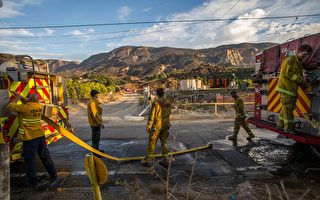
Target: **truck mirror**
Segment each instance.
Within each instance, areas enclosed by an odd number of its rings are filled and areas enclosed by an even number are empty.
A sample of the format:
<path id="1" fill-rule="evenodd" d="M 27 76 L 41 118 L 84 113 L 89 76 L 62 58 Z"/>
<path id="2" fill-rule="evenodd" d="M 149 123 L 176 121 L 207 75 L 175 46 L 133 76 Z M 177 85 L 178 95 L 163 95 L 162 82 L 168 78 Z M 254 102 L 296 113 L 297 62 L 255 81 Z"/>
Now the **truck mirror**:
<path id="1" fill-rule="evenodd" d="M 19 81 L 19 76 L 18 71 L 7 71 L 7 73 L 12 80 L 15 81 Z"/>

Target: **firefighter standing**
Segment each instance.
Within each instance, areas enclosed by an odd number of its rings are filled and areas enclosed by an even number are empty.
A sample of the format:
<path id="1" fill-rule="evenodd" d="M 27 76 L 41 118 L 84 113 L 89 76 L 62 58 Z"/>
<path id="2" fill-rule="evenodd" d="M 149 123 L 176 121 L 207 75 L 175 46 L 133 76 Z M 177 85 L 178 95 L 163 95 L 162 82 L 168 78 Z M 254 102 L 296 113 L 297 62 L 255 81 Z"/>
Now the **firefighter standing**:
<path id="1" fill-rule="evenodd" d="M 38 103 L 39 99 L 37 94 L 29 94 L 27 100 L 16 93 L 15 96 L 15 100 L 8 105 L 8 109 L 15 112 L 19 114 L 19 138 L 22 138 L 23 142 L 23 154 L 25 165 L 27 181 L 27 184 L 33 187 L 37 187 L 37 181 L 35 173 L 35 162 L 34 160 L 36 152 L 37 152 L 43 164 L 50 176 L 52 182 L 57 181 L 57 174 L 56 169 L 52 160 L 48 149 L 46 145 L 45 137 L 44 132 L 42 128 L 41 117 L 42 112 L 43 114 L 43 109 L 42 105 Z M 16 104 L 20 99 L 22 104 Z"/>
<path id="2" fill-rule="evenodd" d="M 307 81 L 305 79 L 303 75 L 303 65 L 302 61 L 307 55 L 311 53 L 312 49 L 309 45 L 301 45 L 298 50 L 297 54 L 289 57 L 285 59 L 282 63 L 280 71 L 280 75 L 277 87 L 277 90 L 280 94 L 280 100 L 282 105 L 282 109 L 280 113 L 279 118 L 277 125 L 277 129 L 282 129 L 286 132 L 294 133 L 293 130 L 294 117 L 293 113 L 296 105 L 297 97 L 298 85 L 305 86 L 307 85 Z"/>
<path id="3" fill-rule="evenodd" d="M 231 93 L 231 95 L 235 100 L 235 107 L 236 115 L 234 125 L 234 132 L 232 137 L 231 135 L 228 139 L 230 140 L 237 141 L 237 136 L 241 126 L 245 129 L 249 136 L 246 138 L 248 141 L 252 141 L 250 140 L 255 137 L 252 132 L 247 123 L 246 119 L 246 115 L 244 111 L 244 104 L 242 99 L 240 98 L 235 90 L 234 89 Z"/>
<path id="4" fill-rule="evenodd" d="M 102 119 L 102 112 L 103 110 L 101 106 L 100 107 L 100 103 L 98 100 L 98 96 L 99 92 L 96 90 L 91 90 L 90 94 L 91 98 L 87 105 L 88 121 L 90 125 L 92 132 L 92 147 L 98 150 L 99 150 L 99 146 L 101 131 L 101 127 L 103 130 L 104 126 Z"/>
<path id="5" fill-rule="evenodd" d="M 157 99 L 153 101 L 148 121 L 146 130 L 149 135 L 149 139 L 148 143 L 147 152 L 145 157 L 142 161 L 142 165 L 149 166 L 152 162 L 157 141 L 160 136 L 161 143 L 163 160 L 160 163 L 161 165 L 168 166 L 169 162 L 168 161 L 168 152 L 167 139 L 169 135 L 170 122 L 171 106 L 172 102 L 168 98 L 164 97 L 164 88 L 158 88 L 156 92 L 157 94 Z"/>

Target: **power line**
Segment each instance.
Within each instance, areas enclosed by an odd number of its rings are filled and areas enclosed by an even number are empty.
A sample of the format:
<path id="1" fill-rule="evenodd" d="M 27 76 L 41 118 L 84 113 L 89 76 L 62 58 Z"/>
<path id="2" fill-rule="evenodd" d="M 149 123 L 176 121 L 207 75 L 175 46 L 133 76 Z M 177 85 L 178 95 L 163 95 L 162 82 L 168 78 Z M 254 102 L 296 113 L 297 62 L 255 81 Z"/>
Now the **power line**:
<path id="1" fill-rule="evenodd" d="M 302 7 L 301 7 L 299 12 L 294 21 L 293 23 L 294 25 L 297 20 L 302 10 Z"/>
<path id="2" fill-rule="evenodd" d="M 236 5 L 241 1 L 239 0 L 225 13 L 222 17 L 222 18 L 226 16 Z"/>
<path id="3" fill-rule="evenodd" d="M 103 23 L 81 24 L 60 25 L 56 25 L 34 26 L 24 26 L 0 27 L 0 30 L 9 29 L 38 29 L 49 28 L 53 29 L 60 28 L 68 28 L 83 27 L 87 27 L 108 26 L 118 26 L 127 25 L 148 24 L 169 23 L 184 23 L 205 22 L 210 22 L 231 21 L 237 21 L 242 20 L 240 21 L 251 20 L 256 20 L 279 19 L 283 19 L 296 18 L 297 16 L 292 15 L 288 15 L 286 16 L 278 16 L 256 17 L 252 17 L 230 18 L 222 18 L 204 19 L 200 19 L 178 20 L 173 20 L 147 21 L 125 22 Z M 320 16 L 319 12 L 318 14 L 311 14 L 299 15 L 300 18 L 309 17 L 316 17 Z"/>
<path id="4" fill-rule="evenodd" d="M 87 42 L 95 42 L 112 40 L 119 39 L 136 36 L 145 35 L 163 32 L 167 32 L 176 28 L 182 27 L 178 25 L 175 25 L 177 26 L 173 26 L 159 29 L 158 30 L 148 31 L 147 32 L 142 30 L 128 31 L 118 31 L 122 33 L 127 32 L 131 34 L 124 35 L 120 35 L 112 37 L 108 37 L 100 38 L 93 39 L 93 38 L 79 41 L 75 41 L 55 42 L 51 42 L 45 41 L 45 44 L 49 45 L 72 44 L 77 44 Z M 25 44 L 37 45 L 38 44 L 43 44 L 43 42 L 22 42 Z M 268 25 L 254 25 L 253 27 L 261 28 L 266 27 L 266 28 L 270 26 Z M 289 24 L 280 24 L 280 25 L 275 26 L 279 28 L 284 27 Z M 204 23 L 206 22 L 199 22 L 195 23 L 192 24 L 199 24 Z M 105 33 L 96 33 L 99 34 L 107 34 Z M 62 36 L 64 35 L 57 35 L 57 37 Z M 83 36 L 87 36 L 85 35 L 80 35 Z M 35 38 L 38 39 L 42 39 L 40 38 Z M 302 24 L 304 23 L 300 23 L 298 24 Z M 2 37 L 0 37 L 0 38 L 4 38 Z M 72 35 L 67 35 L 70 36 Z M 7 38 L 9 37 L 4 37 Z"/>
<path id="5" fill-rule="evenodd" d="M 132 34 L 120 36 L 110 37 L 106 38 L 94 39 L 90 39 L 83 41 L 75 41 L 57 42 L 47 42 L 44 44 L 54 44 L 52 45 L 61 44 L 74 44 L 88 42 L 93 42 L 106 41 L 110 40 L 119 39 L 136 36 L 152 34 L 159 32 L 166 32 L 174 29 L 180 27 L 178 26 L 172 26 L 174 27 L 165 28 L 157 30 L 146 32 L 130 32 L 134 34 Z M 43 42 L 22 42 L 25 44 L 43 44 Z M 193 23 L 195 24 L 204 23 L 202 22 L 196 22 L 198 23 Z"/>
<path id="6" fill-rule="evenodd" d="M 144 28 L 141 29 L 125 30 L 119 31 L 101 32 L 82 33 L 77 35 L 73 34 L 69 34 L 53 35 L 37 35 L 13 36 L 0 36 L 0 38 L 15 38 L 22 39 L 26 38 L 37 39 L 47 38 L 66 37 L 74 37 L 93 36 L 98 35 L 117 34 L 136 33 L 147 30 Z M 150 33 L 167 30 L 172 30 L 176 28 L 182 27 L 184 26 L 179 25 L 175 25 L 169 27 L 161 28 L 158 30 L 150 31 Z M 205 23 L 203 22 L 198 22 L 194 23 L 189 23 L 192 24 L 196 24 Z"/>
<path id="7" fill-rule="evenodd" d="M 140 30 L 123 30 L 125 31 L 121 31 L 103 32 L 99 32 L 75 34 L 69 34 L 51 35 L 34 35 L 16 36 L 0 36 L 0 38 L 17 38 L 19 39 L 28 38 L 36 39 L 47 38 L 66 37 L 76 37 L 91 36 L 98 35 L 115 34 L 127 33 L 136 32 Z"/>

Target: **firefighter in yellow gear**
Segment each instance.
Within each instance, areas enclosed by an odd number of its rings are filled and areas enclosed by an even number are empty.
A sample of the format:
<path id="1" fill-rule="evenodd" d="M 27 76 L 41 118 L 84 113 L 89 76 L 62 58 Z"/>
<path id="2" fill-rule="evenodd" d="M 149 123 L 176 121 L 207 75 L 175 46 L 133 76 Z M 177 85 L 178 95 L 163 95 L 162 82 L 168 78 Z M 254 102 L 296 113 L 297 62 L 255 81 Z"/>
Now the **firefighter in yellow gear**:
<path id="1" fill-rule="evenodd" d="M 164 88 L 158 88 L 156 92 L 157 92 L 157 98 L 152 104 L 151 109 L 148 120 L 146 130 L 149 135 L 149 139 L 148 143 L 147 152 L 145 157 L 142 161 L 142 165 L 146 166 L 150 165 L 153 159 L 155 149 L 158 138 L 160 138 L 163 159 L 160 163 L 161 165 L 168 166 L 168 152 L 167 139 L 169 135 L 169 129 L 171 125 L 170 122 L 170 116 L 171 112 L 172 102 L 169 98 L 164 97 Z"/>
<path id="2" fill-rule="evenodd" d="M 92 147 L 98 150 L 99 150 L 99 146 L 101 131 L 101 127 L 103 130 L 104 126 L 102 119 L 102 112 L 103 110 L 101 106 L 99 105 L 101 104 L 98 99 L 98 94 L 100 93 L 96 90 L 91 90 L 90 94 L 91 98 L 92 99 L 88 102 L 87 107 L 88 121 L 90 125 L 92 132 Z M 100 150 L 100 151 L 104 152 L 101 150 Z"/>
<path id="3" fill-rule="evenodd" d="M 297 97 L 298 86 L 300 85 L 304 87 L 307 85 L 307 81 L 305 79 L 303 75 L 303 65 L 302 61 L 306 56 L 312 52 L 312 48 L 308 45 L 301 45 L 298 50 L 297 54 L 288 57 L 283 61 L 281 66 L 279 79 L 278 81 L 277 90 L 280 94 L 280 101 L 282 105 L 282 109 L 280 113 L 278 122 L 277 123 L 277 128 L 282 129 L 286 132 L 294 133 L 293 130 L 294 117 L 293 113 L 296 105 Z"/>
<path id="4" fill-rule="evenodd" d="M 37 187 L 37 180 L 35 174 L 35 164 L 34 159 L 36 152 L 37 152 L 43 164 L 50 176 L 52 182 L 57 181 L 57 174 L 56 169 L 50 155 L 50 153 L 46 145 L 45 137 L 44 132 L 42 128 L 41 117 L 42 112 L 43 114 L 43 109 L 42 105 L 38 103 L 39 99 L 37 94 L 29 94 L 27 99 L 23 98 L 17 93 L 15 93 L 15 100 L 8 105 L 8 109 L 17 113 L 19 118 L 19 135 L 23 142 L 23 155 L 24 159 L 27 178 L 27 184 L 32 187 Z M 19 99 L 22 103 L 18 104 Z"/>
<path id="5" fill-rule="evenodd" d="M 231 93 L 231 95 L 235 100 L 235 107 L 236 115 L 234 125 L 234 132 L 232 136 L 228 137 L 229 140 L 237 141 L 237 136 L 239 132 L 241 126 L 244 128 L 249 136 L 246 138 L 248 141 L 252 141 L 250 140 L 255 137 L 248 125 L 246 118 L 246 114 L 244 110 L 244 104 L 242 99 L 240 98 L 235 90 L 234 89 Z"/>

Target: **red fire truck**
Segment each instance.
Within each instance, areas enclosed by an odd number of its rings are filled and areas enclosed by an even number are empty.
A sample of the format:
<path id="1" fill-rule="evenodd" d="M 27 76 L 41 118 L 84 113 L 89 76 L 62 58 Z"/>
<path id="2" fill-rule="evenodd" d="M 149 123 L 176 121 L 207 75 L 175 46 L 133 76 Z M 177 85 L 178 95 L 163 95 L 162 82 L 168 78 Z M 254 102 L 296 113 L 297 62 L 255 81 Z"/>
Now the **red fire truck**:
<path id="1" fill-rule="evenodd" d="M 320 77 L 320 33 L 311 35 L 296 39 L 277 45 L 265 50 L 256 56 L 256 69 L 257 73 L 254 81 L 255 85 L 255 98 L 254 115 L 248 119 L 249 122 L 259 127 L 267 129 L 276 132 L 301 143 L 313 145 L 320 145 L 320 131 L 319 127 L 320 123 L 320 89 L 319 85 Z M 282 60 L 287 57 L 297 52 L 298 49 L 301 44 L 308 44 L 314 49 L 310 56 L 304 60 L 304 73 L 311 81 L 311 86 L 304 90 L 300 86 L 298 90 L 298 98 L 294 112 L 294 127 L 296 131 L 296 135 L 276 129 L 276 125 L 282 106 L 280 102 L 280 95 L 276 90 Z"/>
<path id="2" fill-rule="evenodd" d="M 19 123 L 18 117 L 8 112 L 6 106 L 13 97 L 15 92 L 19 93 L 23 97 L 27 97 L 28 94 L 33 93 L 38 94 L 41 103 L 44 107 L 44 114 L 49 117 L 57 123 L 64 127 L 69 127 L 69 119 L 67 106 L 67 99 L 64 79 L 60 76 L 49 72 L 49 67 L 46 61 L 42 60 L 33 60 L 32 57 L 25 55 L 13 55 L 0 53 L 0 144 L 10 144 L 10 157 L 11 161 L 21 158 L 22 142 L 18 140 L 16 136 L 18 131 Z M 64 136 L 60 134 L 50 126 L 43 122 L 43 128 L 46 138 L 46 143 L 49 144 L 58 140 Z"/>

